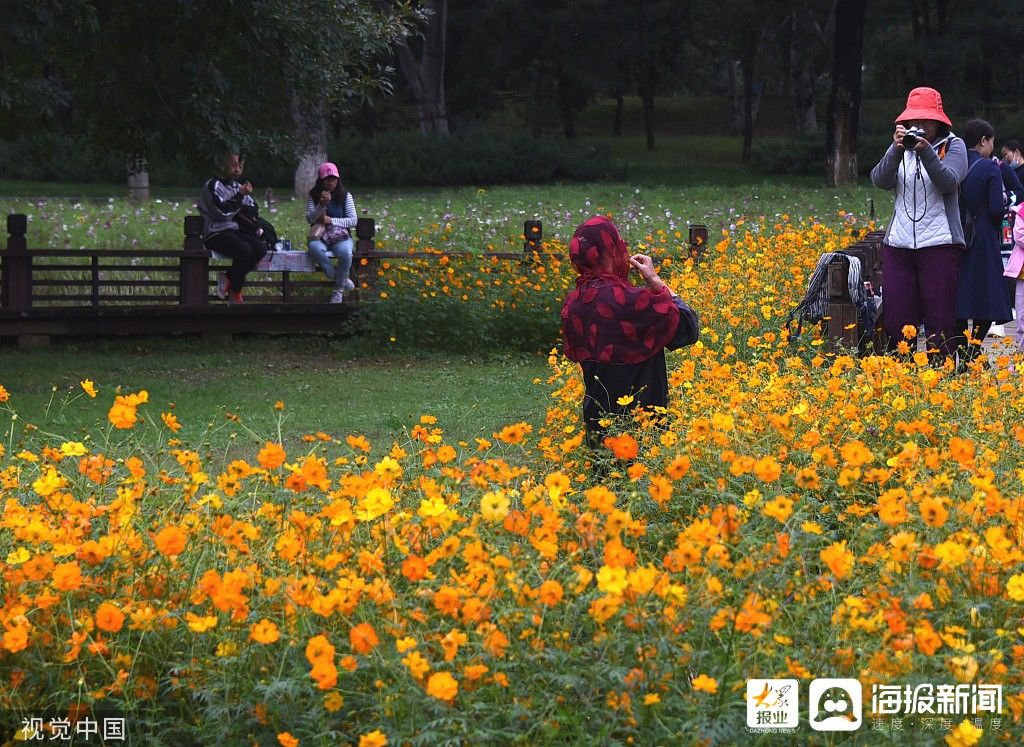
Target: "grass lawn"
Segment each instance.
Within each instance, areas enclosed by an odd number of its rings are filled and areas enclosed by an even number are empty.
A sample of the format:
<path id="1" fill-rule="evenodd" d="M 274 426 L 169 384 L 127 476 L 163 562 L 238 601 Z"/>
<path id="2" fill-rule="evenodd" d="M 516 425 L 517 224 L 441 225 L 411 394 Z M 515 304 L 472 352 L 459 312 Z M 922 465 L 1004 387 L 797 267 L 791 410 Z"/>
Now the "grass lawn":
<path id="1" fill-rule="evenodd" d="M 231 448 L 232 456 L 251 456 L 264 440 L 278 438 L 278 415 L 284 418 L 283 443 L 295 447 L 302 435 L 321 431 L 338 438 L 358 432 L 375 442 L 405 441 L 405 432 L 425 414 L 435 415 L 450 441 L 487 437 L 502 425 L 523 420 L 535 423 L 543 418 L 548 393 L 532 381 L 547 374 L 546 359 L 534 356 L 487 357 L 426 355 L 413 358 L 381 353 L 352 352 L 353 342 L 308 336 L 288 341 L 279 337 L 254 336 L 237 339 L 227 347 L 219 340 L 174 337 L 128 338 L 80 342 L 56 341 L 49 349 L 18 351 L 10 343 L 0 346 L 0 381 L 11 393 L 11 403 L 22 418 L 43 429 L 77 441 L 99 423 L 106 424 L 106 412 L 119 385 L 124 393 L 147 389 L 150 403 L 141 410 L 159 425 L 161 412 L 173 411 L 184 426 L 180 435 L 191 443 L 207 442 L 214 450 Z M 79 381 L 89 378 L 95 383 L 100 395 L 94 401 L 82 395 Z M 282 413 L 273 408 L 278 399 L 286 404 Z M 227 417 L 239 413 L 242 420 Z"/>

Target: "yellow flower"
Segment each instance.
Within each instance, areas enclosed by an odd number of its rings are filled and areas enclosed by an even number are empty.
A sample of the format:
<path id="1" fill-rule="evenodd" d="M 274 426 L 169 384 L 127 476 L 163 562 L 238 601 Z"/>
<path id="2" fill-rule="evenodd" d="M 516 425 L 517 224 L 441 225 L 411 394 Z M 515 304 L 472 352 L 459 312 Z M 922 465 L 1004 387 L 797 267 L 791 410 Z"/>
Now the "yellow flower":
<path id="1" fill-rule="evenodd" d="M 357 517 L 362 521 L 366 522 L 375 520 L 389 511 L 394 505 L 394 501 L 389 490 L 379 487 L 375 487 L 370 489 L 365 497 L 359 501 L 355 512 Z"/>
<path id="2" fill-rule="evenodd" d="M 654 705 L 660 703 L 661 699 L 659 694 L 655 693 L 649 693 L 644 696 L 643 703 L 645 705 Z"/>
<path id="3" fill-rule="evenodd" d="M 783 496 L 780 496 L 764 504 L 762 511 L 765 515 L 775 519 L 781 523 L 785 523 L 792 513 L 793 501 Z"/>
<path id="4" fill-rule="evenodd" d="M 337 712 L 344 704 L 344 699 L 342 695 L 336 691 L 333 691 L 324 696 L 323 703 L 325 710 L 332 713 Z"/>
<path id="5" fill-rule="evenodd" d="M 64 456 L 71 457 L 82 456 L 87 453 L 86 447 L 81 442 L 66 442 L 61 444 L 60 451 Z"/>
<path id="6" fill-rule="evenodd" d="M 185 616 L 186 622 L 189 628 L 194 632 L 199 633 L 203 633 L 216 627 L 219 619 L 215 616 L 198 616 L 191 612 L 187 612 Z"/>
<path id="7" fill-rule="evenodd" d="M 624 407 L 630 405 L 634 400 L 633 396 L 629 394 L 618 397 L 616 401 L 617 404 Z"/>
<path id="8" fill-rule="evenodd" d="M 629 585 L 626 569 L 619 567 L 611 567 L 603 565 L 597 575 L 598 588 L 602 591 L 609 594 L 620 595 L 625 592 Z"/>
<path id="9" fill-rule="evenodd" d="M 1024 574 L 1016 574 L 1008 579 L 1006 587 L 1007 593 L 1010 599 L 1019 602 L 1024 602 Z"/>
<path id="10" fill-rule="evenodd" d="M 717 680 L 702 673 L 692 680 L 691 684 L 693 689 L 696 691 L 705 692 L 713 694 L 717 692 L 718 686 Z"/>
<path id="11" fill-rule="evenodd" d="M 91 380 L 85 379 L 80 382 L 80 385 L 83 391 L 91 398 L 95 398 L 97 394 L 94 384 Z"/>
<path id="12" fill-rule="evenodd" d="M 510 508 L 510 499 L 501 491 L 485 493 L 481 499 L 481 515 L 484 520 L 490 522 L 501 522 L 508 515 Z"/>
<path id="13" fill-rule="evenodd" d="M 385 747 L 388 743 L 387 737 L 379 730 L 375 730 L 360 736 L 359 747 Z"/>
<path id="14" fill-rule="evenodd" d="M 447 505 L 443 497 L 437 495 L 436 497 L 422 500 L 417 512 L 420 517 L 425 518 L 431 518 L 441 516 L 445 514 L 447 510 Z"/>
<path id="15" fill-rule="evenodd" d="M 459 687 L 457 680 L 448 672 L 436 672 L 429 677 L 426 687 L 428 694 L 437 699 L 450 702 L 456 697 Z"/>
<path id="16" fill-rule="evenodd" d="M 950 747 L 972 747 L 980 742 L 983 735 L 983 730 L 974 726 L 969 719 L 964 719 L 952 732 L 945 737 L 946 744 Z"/>

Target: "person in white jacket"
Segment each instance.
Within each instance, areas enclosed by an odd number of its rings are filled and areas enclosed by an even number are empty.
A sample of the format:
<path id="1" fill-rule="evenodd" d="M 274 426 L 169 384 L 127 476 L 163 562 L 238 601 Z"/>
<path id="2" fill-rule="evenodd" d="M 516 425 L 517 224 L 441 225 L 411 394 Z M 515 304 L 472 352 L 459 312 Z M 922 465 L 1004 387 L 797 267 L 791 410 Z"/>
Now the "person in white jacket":
<path id="1" fill-rule="evenodd" d="M 884 328 L 889 340 L 889 350 L 907 350 L 903 327 L 924 325 L 927 350 L 934 361 L 954 356 L 958 338 L 956 301 L 959 272 L 965 249 L 964 235 L 959 212 L 958 188 L 967 173 L 967 155 L 964 141 L 951 132 L 951 121 L 943 110 L 941 96 L 934 88 L 914 88 L 908 96 L 906 108 L 897 118 L 892 143 L 871 173 L 871 181 L 877 187 L 895 191 L 894 213 L 882 241 L 882 280 L 884 304 Z M 916 333 L 909 342 L 909 352 L 916 350 Z"/>

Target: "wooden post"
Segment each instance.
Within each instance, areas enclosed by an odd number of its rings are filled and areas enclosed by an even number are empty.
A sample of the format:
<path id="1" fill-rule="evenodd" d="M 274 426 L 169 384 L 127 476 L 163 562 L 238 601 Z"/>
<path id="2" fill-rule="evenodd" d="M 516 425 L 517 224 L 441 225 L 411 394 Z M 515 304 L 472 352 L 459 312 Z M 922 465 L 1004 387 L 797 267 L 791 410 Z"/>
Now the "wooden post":
<path id="1" fill-rule="evenodd" d="M 524 254 L 528 254 L 532 252 L 540 252 L 543 248 L 543 232 L 542 221 L 538 220 L 528 220 L 524 222 L 524 241 L 523 248 Z"/>
<path id="2" fill-rule="evenodd" d="M 12 214 L 7 216 L 7 230 L 8 234 L 7 245 L 0 262 L 0 274 L 2 274 L 2 285 L 0 285 L 0 307 L 12 309 L 29 309 L 32 304 L 32 258 L 28 251 L 26 235 L 27 231 L 27 218 L 25 214 Z"/>
<path id="3" fill-rule="evenodd" d="M 183 255 L 180 261 L 180 304 L 185 305 L 207 305 L 209 301 L 209 255 L 202 241 L 203 221 L 202 216 L 185 216 L 184 221 L 184 232 Z"/>
<path id="4" fill-rule="evenodd" d="M 376 232 L 374 219 L 366 217 L 360 217 L 357 222 L 355 250 L 351 272 L 357 291 L 365 287 L 369 288 L 373 286 L 379 261 L 373 257 L 376 246 L 375 237 Z"/>
<path id="5" fill-rule="evenodd" d="M 709 233 L 707 226 L 703 224 L 693 224 L 689 226 L 688 239 L 691 251 L 691 255 L 694 259 L 694 264 L 699 265 L 706 251 Z"/>
<path id="6" fill-rule="evenodd" d="M 826 308 L 826 334 L 835 350 L 835 344 L 840 343 L 847 348 L 856 348 L 859 342 L 858 327 L 858 312 L 849 292 L 848 276 L 849 272 L 848 260 L 837 258 L 827 268 L 826 282 L 828 301 Z"/>

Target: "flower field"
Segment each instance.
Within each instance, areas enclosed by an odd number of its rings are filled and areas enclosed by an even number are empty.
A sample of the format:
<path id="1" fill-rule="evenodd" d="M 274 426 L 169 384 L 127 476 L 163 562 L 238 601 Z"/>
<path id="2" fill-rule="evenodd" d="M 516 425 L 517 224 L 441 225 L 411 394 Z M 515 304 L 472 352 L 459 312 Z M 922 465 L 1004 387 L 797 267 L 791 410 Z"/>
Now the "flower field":
<path id="1" fill-rule="evenodd" d="M 664 426 L 645 420 L 614 425 L 604 453 L 590 454 L 582 443 L 579 371 L 554 349 L 549 355 L 548 411 L 469 442 L 448 439 L 443 422 L 427 411 L 400 438 L 375 444 L 357 432 L 313 432 L 288 451 L 269 433 L 253 443 L 249 458 L 226 461 L 213 449 L 179 440 L 179 418 L 130 382 L 83 382 L 80 395 L 109 402 L 108 418 L 82 440 L 41 431 L 2 385 L 0 407 L 10 424 L 0 447 L 0 590 L 0 717 L 18 726 L 23 718 L 84 708 L 124 713 L 130 733 L 153 744 L 775 744 L 1016 744 L 1024 740 L 1024 607 L 1024 396 L 1015 368 L 1024 362 L 1007 348 L 963 375 L 929 365 L 926 356 L 860 358 L 834 354 L 811 336 L 791 344 L 782 328 L 821 252 L 842 246 L 867 225 L 855 215 L 833 215 L 827 220 L 733 217 L 715 228 L 700 267 L 685 257 L 685 227 L 655 229 L 614 214 L 631 246 L 658 256 L 663 276 L 702 316 L 702 341 L 668 356 L 672 395 Z M 408 303 L 378 330 L 397 339 L 416 330 L 395 324 L 420 307 L 426 319 L 447 319 L 464 307 L 467 327 L 490 324 L 495 346 L 518 314 L 537 322 L 525 338 L 555 340 L 558 302 L 574 279 L 558 237 L 529 266 L 473 261 L 382 266 L 380 312 Z M 797 678 L 802 694 L 815 677 L 858 678 L 865 688 L 865 725 L 849 735 L 811 732 L 804 701 L 797 736 L 746 732 L 746 679 Z M 977 720 L 961 712 L 925 728 L 871 719 L 871 685 L 1001 684 L 1003 713 Z"/>

